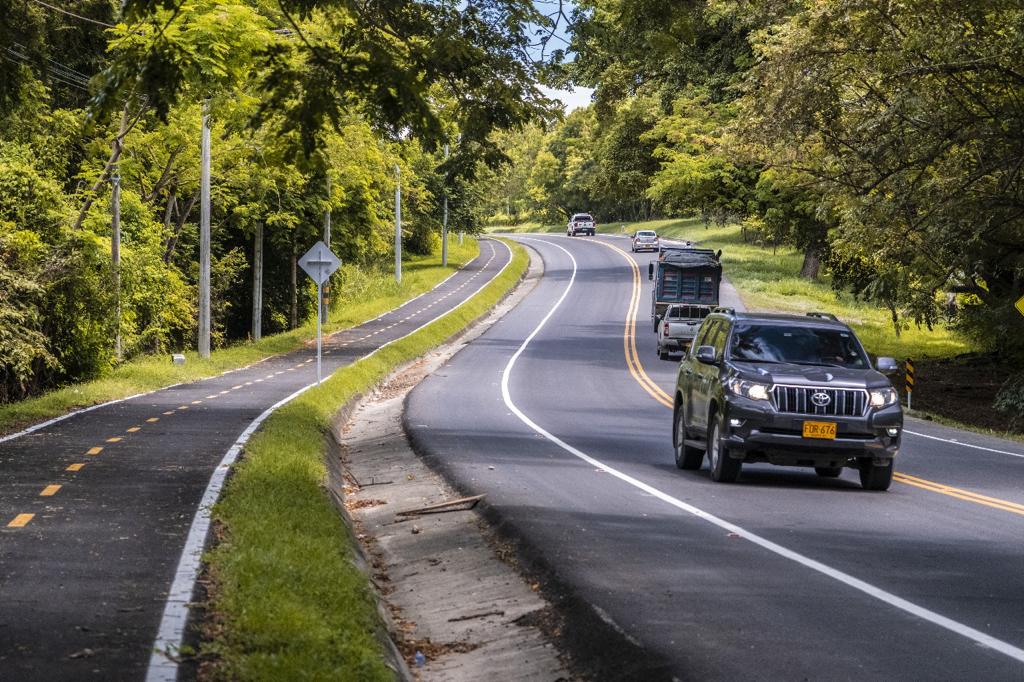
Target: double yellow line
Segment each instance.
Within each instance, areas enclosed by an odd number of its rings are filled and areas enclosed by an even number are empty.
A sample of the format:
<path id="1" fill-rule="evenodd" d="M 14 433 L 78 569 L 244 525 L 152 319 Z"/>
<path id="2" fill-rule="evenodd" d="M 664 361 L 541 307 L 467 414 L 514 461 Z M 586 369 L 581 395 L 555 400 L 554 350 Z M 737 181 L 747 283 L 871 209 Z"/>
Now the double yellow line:
<path id="1" fill-rule="evenodd" d="M 944 485 L 898 472 L 893 475 L 894 480 L 925 490 L 942 494 L 966 501 L 1024 516 L 1024 505 L 997 498 L 990 497 L 966 490 Z"/>
<path id="2" fill-rule="evenodd" d="M 658 386 L 646 373 L 640 360 L 636 343 L 636 322 L 642 290 L 639 266 L 627 252 L 611 244 L 601 241 L 594 241 L 622 255 L 630 267 L 632 275 L 632 293 L 625 321 L 624 337 L 624 349 L 627 366 L 630 373 L 643 389 L 657 401 L 668 408 L 674 408 L 672 397 Z M 1024 505 L 983 495 L 898 472 L 894 474 L 894 479 L 898 482 L 965 501 L 1024 516 Z"/>
<path id="3" fill-rule="evenodd" d="M 643 389 L 657 401 L 669 408 L 674 408 L 673 399 L 647 375 L 640 361 L 636 343 L 636 319 L 642 292 L 640 273 L 638 265 L 625 251 L 609 243 L 597 241 L 601 245 L 617 252 L 625 258 L 631 268 L 633 284 L 631 297 L 627 312 L 623 337 L 626 362 L 630 373 Z"/>

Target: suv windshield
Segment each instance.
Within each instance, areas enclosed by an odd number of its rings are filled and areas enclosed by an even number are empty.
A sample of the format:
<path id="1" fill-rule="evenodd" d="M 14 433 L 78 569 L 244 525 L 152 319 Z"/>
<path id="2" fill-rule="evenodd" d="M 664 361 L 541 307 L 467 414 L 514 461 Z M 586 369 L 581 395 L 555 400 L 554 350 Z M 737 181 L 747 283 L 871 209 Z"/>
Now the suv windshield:
<path id="1" fill-rule="evenodd" d="M 845 367 L 855 369 L 868 369 L 870 365 L 852 333 L 848 330 L 753 323 L 738 323 L 734 329 L 730 347 L 731 359 L 739 361 L 785 363 Z"/>
<path id="2" fill-rule="evenodd" d="M 576 214 L 573 218 L 573 220 L 584 221 L 591 221 L 592 217 L 588 214 Z"/>

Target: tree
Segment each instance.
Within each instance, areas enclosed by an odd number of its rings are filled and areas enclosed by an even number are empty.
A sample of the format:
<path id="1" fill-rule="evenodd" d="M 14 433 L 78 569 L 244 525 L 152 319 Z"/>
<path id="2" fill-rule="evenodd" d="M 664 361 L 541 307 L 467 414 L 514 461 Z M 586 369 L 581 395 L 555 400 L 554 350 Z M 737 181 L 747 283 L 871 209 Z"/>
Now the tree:
<path id="1" fill-rule="evenodd" d="M 948 0 L 893 3 L 880 0 L 834 0 L 807 4 L 789 19 L 757 34 L 757 66 L 751 73 L 743 112 L 748 135 L 766 146 L 772 163 L 815 177 L 839 218 L 841 243 L 871 254 L 872 272 L 884 279 L 892 268 L 905 269 L 914 276 L 900 277 L 904 304 L 915 311 L 934 309 L 943 290 L 971 294 L 963 301 L 969 309 L 960 319 L 994 345 L 1014 345 L 1022 334 L 996 332 L 1024 328 L 1008 303 L 1023 293 L 1021 272 L 1024 267 L 1024 144 L 1024 100 L 1019 96 L 1024 82 L 1024 12 L 1016 2 L 994 0 L 963 3 Z"/>

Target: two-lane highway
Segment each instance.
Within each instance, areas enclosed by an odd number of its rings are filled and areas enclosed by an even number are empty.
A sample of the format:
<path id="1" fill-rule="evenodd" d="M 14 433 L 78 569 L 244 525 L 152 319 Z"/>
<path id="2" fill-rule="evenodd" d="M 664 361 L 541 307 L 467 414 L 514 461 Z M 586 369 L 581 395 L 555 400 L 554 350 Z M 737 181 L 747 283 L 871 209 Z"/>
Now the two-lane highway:
<path id="1" fill-rule="evenodd" d="M 546 275 L 525 301 L 409 396 L 405 425 L 415 443 L 466 493 L 486 493 L 492 512 L 560 584 L 594 606 L 643 647 L 646 656 L 621 675 L 691 678 L 922 679 L 1023 679 L 1024 670 L 1024 446 L 910 420 L 897 468 L 901 475 L 888 493 L 863 492 L 852 470 L 837 479 L 818 478 L 813 471 L 748 464 L 736 485 L 712 483 L 706 470 L 684 473 L 674 467 L 670 438 L 671 400 L 677 363 L 658 361 L 649 321 L 646 264 L 653 256 L 631 256 L 625 239 L 540 236 L 520 237 L 543 257 Z"/>
<path id="2" fill-rule="evenodd" d="M 143 679 L 173 679 L 176 674 L 174 648 L 180 643 L 209 517 L 208 505 L 216 500 L 219 482 L 256 419 L 316 381 L 315 353 L 306 349 L 206 380 L 177 386 L 95 408 L 0 439 L 0 680 Z M 479 257 L 429 292 L 376 319 L 330 337 L 324 349 L 324 376 L 413 332 L 464 303 L 506 267 L 512 254 L 505 244 L 482 240 Z"/>

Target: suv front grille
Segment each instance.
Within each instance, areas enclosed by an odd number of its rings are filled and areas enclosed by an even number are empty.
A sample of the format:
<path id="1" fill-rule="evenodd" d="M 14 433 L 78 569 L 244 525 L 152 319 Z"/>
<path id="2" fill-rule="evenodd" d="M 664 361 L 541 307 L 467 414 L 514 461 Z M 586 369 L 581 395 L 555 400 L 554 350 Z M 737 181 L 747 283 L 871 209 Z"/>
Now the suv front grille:
<path id="1" fill-rule="evenodd" d="M 842 389 L 818 387 L 799 387 L 775 385 L 772 392 L 778 412 L 820 416 L 842 416 L 859 417 L 864 415 L 867 409 L 868 401 L 867 391 L 860 389 Z M 824 406 L 816 404 L 813 398 L 817 394 L 824 394 L 828 396 L 827 402 L 819 398 L 817 402 L 825 402 Z"/>

